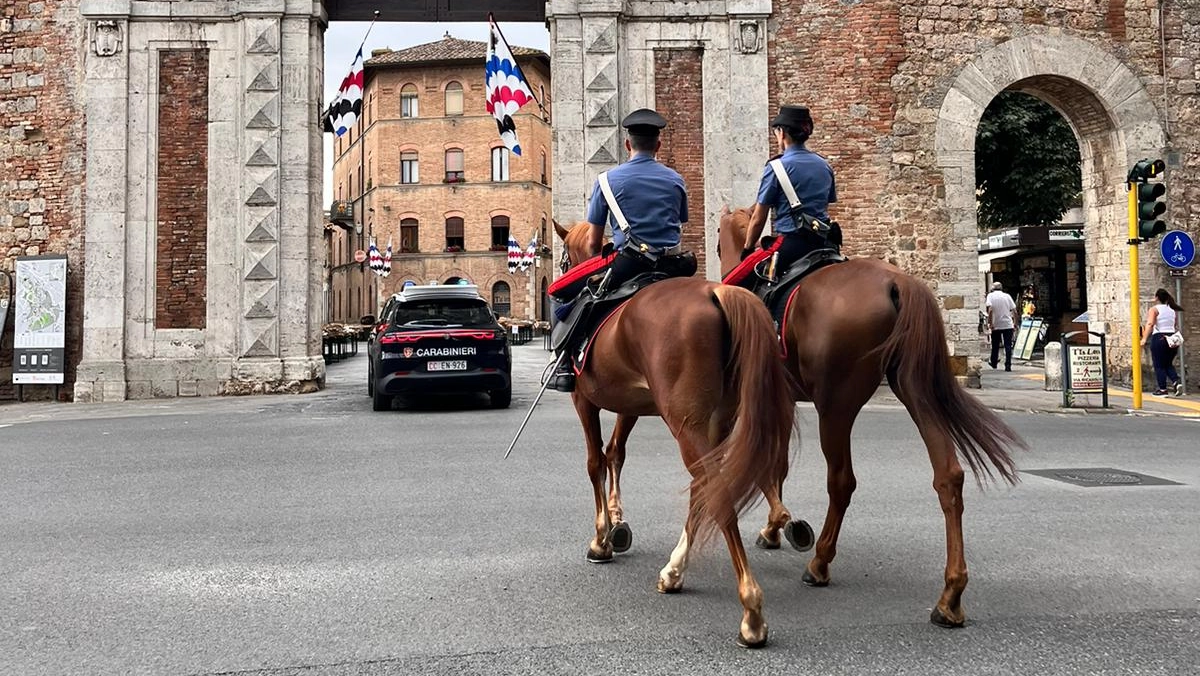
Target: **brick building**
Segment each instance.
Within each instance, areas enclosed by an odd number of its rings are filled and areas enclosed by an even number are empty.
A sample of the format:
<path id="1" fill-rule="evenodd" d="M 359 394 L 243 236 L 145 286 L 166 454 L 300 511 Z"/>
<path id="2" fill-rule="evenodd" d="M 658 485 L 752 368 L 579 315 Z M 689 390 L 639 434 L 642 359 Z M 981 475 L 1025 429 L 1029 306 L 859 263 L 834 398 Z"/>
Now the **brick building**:
<path id="1" fill-rule="evenodd" d="M 487 43 L 447 37 L 441 40 L 401 50 L 375 50 L 365 63 L 363 115 L 359 125 L 334 141 L 333 192 L 335 201 L 352 203 L 355 223 L 364 224 L 359 235 L 352 225 L 331 231 L 330 317 L 336 321 L 353 321 L 365 314 L 375 314 L 382 300 L 407 283 L 475 283 L 499 315 L 525 319 L 544 318 L 543 291 L 552 277 L 548 259 L 539 255 L 528 272 L 508 272 L 507 247 L 510 231 L 524 250 L 533 234 L 544 244 L 551 235 L 551 139 L 549 58 L 543 51 L 513 46 L 514 53 L 535 96 L 546 105 L 530 102 L 514 117 L 522 155 L 511 154 L 501 143 L 494 118 L 485 110 L 484 65 Z M 379 278 L 353 259 L 355 249 L 365 250 L 372 236 L 382 253 L 390 240 L 393 245 L 392 273 Z"/>

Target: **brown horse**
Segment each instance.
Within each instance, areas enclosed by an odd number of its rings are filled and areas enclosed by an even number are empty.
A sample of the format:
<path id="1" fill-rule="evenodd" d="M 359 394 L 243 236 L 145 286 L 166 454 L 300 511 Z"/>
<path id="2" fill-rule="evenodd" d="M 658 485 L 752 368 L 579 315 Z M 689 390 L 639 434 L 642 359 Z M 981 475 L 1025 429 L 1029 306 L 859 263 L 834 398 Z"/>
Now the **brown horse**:
<path id="1" fill-rule="evenodd" d="M 596 502 L 595 535 L 588 547 L 587 560 L 604 563 L 613 559 L 615 526 L 624 519 L 610 510 L 605 491 L 606 475 L 612 478 L 614 491 L 620 467 L 603 449 L 599 415 L 602 408 L 624 417 L 661 416 L 678 442 L 683 461 L 692 477 L 689 513 L 678 545 L 659 575 L 657 589 L 664 594 L 681 591 L 690 547 L 717 529 L 723 533 L 732 559 L 744 612 L 737 640 L 741 646 L 756 647 L 766 644 L 767 628 L 762 612 L 762 591 L 751 573 L 738 529 L 737 515 L 747 507 L 761 485 L 783 482 L 793 424 L 790 380 L 780 360 L 778 343 L 767 308 L 749 291 L 691 277 L 668 279 L 648 286 L 614 312 L 593 337 L 572 398 L 584 430 L 588 472 Z M 568 249 L 586 251 L 587 225 L 566 236 Z M 626 529 L 622 548 L 627 548 L 629 533 Z"/>
<path id="2" fill-rule="evenodd" d="M 801 579 L 812 587 L 829 585 L 829 566 L 836 554 L 837 538 L 856 483 L 850 453 L 851 430 L 859 412 L 887 375 L 889 386 L 908 410 L 926 446 L 946 524 L 947 554 L 943 590 L 930 620 L 943 627 L 961 626 L 966 620 L 960 599 L 968 581 L 962 534 L 962 490 L 964 475 L 955 450 L 956 446 L 977 478 L 992 476 L 989 461 L 1006 482 L 1016 481 L 1015 466 L 1006 449 L 1025 445 L 1014 431 L 960 387 L 950 371 L 943 323 L 935 298 L 924 283 L 879 260 L 857 259 L 819 269 L 804 279 L 790 299 L 784 323 L 785 364 L 797 385 L 796 400 L 813 402 L 818 414 L 821 446 L 827 463 L 829 507 L 815 553 Z M 750 213 L 743 208 L 731 213 L 723 209 L 720 229 L 723 275 L 737 265 Z M 779 526 L 792 523 L 779 495 L 780 486 L 768 483 L 762 486 L 771 509 L 766 527 L 760 532 L 759 547 L 779 547 Z M 619 417 L 607 452 L 618 478 L 628 436 L 637 420 Z M 617 492 L 609 498 L 620 510 L 620 496 Z M 619 492 L 619 481 L 614 478 L 612 487 Z"/>

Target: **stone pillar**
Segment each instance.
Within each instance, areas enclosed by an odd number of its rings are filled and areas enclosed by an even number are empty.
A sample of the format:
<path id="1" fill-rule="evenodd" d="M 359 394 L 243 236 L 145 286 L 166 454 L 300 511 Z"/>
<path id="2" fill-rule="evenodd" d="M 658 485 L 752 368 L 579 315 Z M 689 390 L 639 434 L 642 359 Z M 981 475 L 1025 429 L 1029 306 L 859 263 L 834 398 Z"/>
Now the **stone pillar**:
<path id="1" fill-rule="evenodd" d="M 80 13 L 87 25 L 88 37 L 83 88 L 87 121 L 86 196 L 84 239 L 87 245 L 84 266 L 84 323 L 81 359 L 74 388 L 74 398 L 76 402 L 119 401 L 126 399 L 125 340 L 125 290 L 127 198 L 126 181 L 127 174 L 129 54 L 126 44 L 129 28 L 130 0 L 81 0 Z"/>
<path id="2" fill-rule="evenodd" d="M 321 100 L 323 29 L 320 6 L 283 0 L 243 0 L 227 3 L 196 3 L 181 15 L 174 3 L 143 3 L 131 18 L 128 0 L 83 0 L 80 8 L 92 34 L 86 64 L 85 91 L 88 120 L 84 352 L 75 393 L 78 401 L 310 390 L 320 386 L 324 377 L 320 338 L 322 236 L 320 132 L 314 103 Z M 155 321 L 157 230 L 163 206 L 156 173 L 161 134 L 181 134 L 160 118 L 160 54 L 175 49 L 207 52 L 209 80 L 194 84 L 208 95 L 205 276 L 196 275 L 207 302 L 204 319 L 188 328 L 159 328 Z"/>

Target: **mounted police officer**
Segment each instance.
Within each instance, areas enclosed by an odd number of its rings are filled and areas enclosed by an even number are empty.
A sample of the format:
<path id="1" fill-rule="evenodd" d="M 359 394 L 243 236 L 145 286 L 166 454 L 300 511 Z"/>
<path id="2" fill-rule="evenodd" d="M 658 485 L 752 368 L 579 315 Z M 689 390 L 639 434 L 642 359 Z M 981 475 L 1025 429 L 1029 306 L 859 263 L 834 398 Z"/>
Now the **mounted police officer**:
<path id="1" fill-rule="evenodd" d="M 625 145 L 629 155 L 628 161 L 600 175 L 593 186 L 586 219 L 590 227 L 589 248 L 593 257 L 561 277 L 547 291 L 559 302 L 568 302 L 580 293 L 589 278 L 607 274 L 605 290 L 611 290 L 642 273 L 655 270 L 661 258 L 679 255 L 682 224 L 688 221 L 687 195 L 683 178 L 674 170 L 658 162 L 656 156 L 661 146 L 660 133 L 667 123 L 661 115 L 651 109 L 638 109 L 621 121 L 628 134 Z M 568 392 L 574 389 L 574 375 L 570 360 L 563 359 L 555 375 L 555 389 Z M 614 255 L 600 257 L 606 225 L 611 226 Z"/>
<path id="2" fill-rule="evenodd" d="M 774 212 L 773 227 L 776 238 L 757 259 L 777 255 L 775 269 L 781 272 L 794 262 L 813 250 L 839 244 L 840 234 L 829 235 L 828 204 L 836 202 L 836 190 L 833 170 L 824 157 L 806 148 L 805 144 L 813 132 L 813 120 L 807 106 L 783 105 L 771 125 L 776 142 L 783 148 L 782 154 L 773 158 L 764 169 L 755 206 L 750 218 L 741 255 L 743 262 L 754 253 L 770 212 Z M 741 266 L 724 281 L 751 288 L 757 280 L 755 275 Z"/>

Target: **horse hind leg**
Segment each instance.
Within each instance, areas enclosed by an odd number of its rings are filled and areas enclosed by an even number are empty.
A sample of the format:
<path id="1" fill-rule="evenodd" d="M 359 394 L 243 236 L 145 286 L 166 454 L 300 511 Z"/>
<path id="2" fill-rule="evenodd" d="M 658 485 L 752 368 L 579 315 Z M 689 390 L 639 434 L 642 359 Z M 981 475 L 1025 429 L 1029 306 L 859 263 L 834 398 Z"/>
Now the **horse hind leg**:
<path id="1" fill-rule="evenodd" d="M 752 573 L 738 527 L 737 515 L 730 509 L 724 514 L 715 515 L 730 553 L 738 585 L 738 595 L 743 608 L 743 616 L 736 641 L 741 647 L 754 648 L 765 646 L 768 638 L 768 629 L 762 609 L 763 592 Z M 687 565 L 688 555 L 695 541 L 697 484 L 693 484 L 687 522 L 684 531 L 666 567 L 659 574 L 659 591 L 665 593 L 679 592 L 682 588 L 682 577 Z M 680 432 L 679 443 L 684 461 L 694 475 L 705 473 L 704 464 L 698 461 L 712 448 L 703 434 L 697 431 L 684 429 Z"/>
<path id="2" fill-rule="evenodd" d="M 626 454 L 627 442 L 637 421 L 637 416 L 618 415 L 613 432 L 605 452 L 608 466 L 609 489 L 608 504 L 613 526 L 609 538 L 615 553 L 627 552 L 632 543 L 632 531 L 625 520 L 620 488 L 620 477 Z"/>
<path id="3" fill-rule="evenodd" d="M 943 627 L 962 627 L 966 619 L 961 600 L 968 582 L 968 573 L 966 564 L 962 529 L 964 472 L 959 462 L 954 444 L 946 433 L 930 424 L 922 421 L 914 416 L 928 451 L 933 470 L 933 487 L 937 493 L 945 521 L 946 543 L 946 561 L 944 573 L 944 587 L 937 604 L 931 612 L 930 622 Z"/>
<path id="4" fill-rule="evenodd" d="M 595 535 L 589 545 L 586 557 L 589 562 L 598 563 L 607 563 L 613 559 L 613 548 L 609 539 L 612 523 L 605 497 L 605 483 L 607 464 L 602 448 L 602 441 L 599 414 L 599 408 L 577 394 L 573 397 L 577 413 L 583 426 L 587 453 L 587 472 L 592 485 L 596 513 L 595 522 Z"/>
<path id="5" fill-rule="evenodd" d="M 821 533 L 816 542 L 815 554 L 808 564 L 801 579 L 806 585 L 820 587 L 827 586 L 831 580 L 829 566 L 836 556 L 837 543 L 844 518 L 857 484 L 852 465 L 850 446 L 850 440 L 853 418 L 829 414 L 819 415 L 820 444 L 827 464 L 827 490 L 829 498 L 828 509 Z"/>

